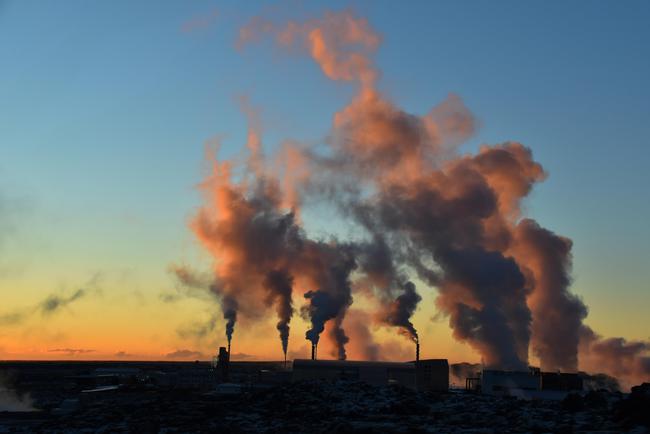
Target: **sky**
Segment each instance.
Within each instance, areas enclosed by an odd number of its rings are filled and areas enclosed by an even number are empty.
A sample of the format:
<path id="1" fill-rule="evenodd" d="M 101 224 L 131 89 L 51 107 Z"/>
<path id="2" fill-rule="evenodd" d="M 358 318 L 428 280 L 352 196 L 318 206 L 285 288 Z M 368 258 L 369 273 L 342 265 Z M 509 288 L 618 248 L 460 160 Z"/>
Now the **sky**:
<path id="1" fill-rule="evenodd" d="M 206 174 L 205 144 L 221 142 L 220 156 L 237 156 L 246 143 L 246 120 L 239 101 L 244 96 L 261 112 L 264 148 L 273 149 L 286 140 L 320 143 L 331 128 L 332 114 L 347 104 L 355 91 L 349 83 L 329 81 L 310 58 L 278 50 L 266 43 L 236 48 L 238 30 L 257 15 L 281 19 L 306 19 L 330 10 L 350 9 L 367 19 L 383 39 L 374 60 L 381 72 L 378 88 L 409 112 L 424 113 L 451 93 L 460 95 L 482 126 L 462 151 L 474 153 L 480 144 L 516 140 L 530 147 L 549 175 L 526 201 L 526 212 L 548 228 L 574 240 L 573 290 L 591 308 L 586 322 L 602 334 L 649 340 L 647 315 L 650 248 L 648 173 L 650 125 L 650 26 L 650 5 L 647 1 L 501 2 L 463 1 L 407 2 L 310 2 L 130 1 L 94 2 L 72 0 L 64 2 L 0 1 L 0 359 L 124 359 L 207 358 L 225 341 L 217 305 L 207 299 L 185 297 L 168 270 L 177 263 L 208 271 L 211 262 L 187 226 L 202 201 L 197 186 Z M 454 341 L 446 321 L 435 314 L 435 289 L 427 289 L 415 318 L 426 356 L 475 361 L 478 357 L 467 345 Z M 265 322 L 240 326 L 233 351 L 240 358 L 281 358 L 271 317 Z M 316 234 L 334 230 L 328 216 L 313 210 L 305 214 L 306 227 Z M 306 355 L 305 323 L 296 319 L 291 335 L 290 355 Z M 380 329 L 378 339 L 401 346 L 403 339 L 390 330 Z"/>

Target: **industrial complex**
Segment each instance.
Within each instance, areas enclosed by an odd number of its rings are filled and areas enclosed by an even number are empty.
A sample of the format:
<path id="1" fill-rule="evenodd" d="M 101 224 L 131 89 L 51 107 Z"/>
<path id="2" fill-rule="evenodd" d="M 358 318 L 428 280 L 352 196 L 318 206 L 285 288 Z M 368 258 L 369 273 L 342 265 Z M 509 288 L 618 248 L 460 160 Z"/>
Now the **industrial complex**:
<path id="1" fill-rule="evenodd" d="M 596 430 L 625 431 L 647 422 L 647 407 L 650 397 L 650 384 L 634 388 L 629 396 L 620 392 L 600 390 L 580 391 L 583 374 L 545 373 L 535 369 L 523 373 L 481 369 L 477 364 L 467 371 L 469 388 L 458 387 L 458 364 L 449 365 L 445 359 L 417 360 L 406 363 L 299 359 L 292 362 L 230 361 L 225 347 L 215 362 L 0 362 L 0 371 L 9 379 L 14 398 L 12 407 L 0 411 L 0 432 L 269 432 L 301 432 L 318 433 L 347 432 L 480 432 L 490 426 L 493 432 L 584 432 Z"/>
<path id="2" fill-rule="evenodd" d="M 272 373 L 266 370 L 260 371 L 256 377 L 258 386 L 268 383 L 276 383 L 281 381 L 332 380 L 343 380 L 364 382 L 375 386 L 396 385 L 419 391 L 438 392 L 447 392 L 450 388 L 449 362 L 445 359 L 419 359 L 419 351 L 416 351 L 416 360 L 408 362 L 330 360 L 320 360 L 315 358 L 315 352 L 312 352 L 312 359 L 295 359 L 290 366 L 284 364 L 284 369 Z M 576 373 L 544 372 L 537 368 L 532 367 L 527 371 L 511 371 L 488 369 L 482 369 L 465 378 L 465 391 L 495 396 L 509 396 L 525 399 L 563 399 L 568 393 L 583 391 L 583 379 Z M 221 347 L 213 363 L 218 384 L 232 384 L 229 352 L 225 347 Z"/>

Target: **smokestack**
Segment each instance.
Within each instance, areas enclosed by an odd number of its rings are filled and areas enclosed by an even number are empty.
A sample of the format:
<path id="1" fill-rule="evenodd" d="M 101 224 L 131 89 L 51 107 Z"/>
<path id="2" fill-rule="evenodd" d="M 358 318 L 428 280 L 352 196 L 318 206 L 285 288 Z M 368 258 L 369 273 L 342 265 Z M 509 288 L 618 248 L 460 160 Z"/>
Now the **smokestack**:
<path id="1" fill-rule="evenodd" d="M 416 359 L 416 365 L 419 361 L 419 357 L 420 349 L 419 340 L 417 340 L 415 341 L 416 345 L 416 356 L 415 361 Z"/>
<path id="2" fill-rule="evenodd" d="M 227 354 L 228 360 L 230 360 L 231 350 L 231 341 L 229 338 L 228 343 L 227 350 Z"/>
<path id="3" fill-rule="evenodd" d="M 230 357 L 228 352 L 226 352 L 226 347 L 220 347 L 217 360 L 217 368 L 218 374 L 221 382 L 225 382 L 229 381 L 229 359 Z"/>
<path id="4" fill-rule="evenodd" d="M 312 344 L 311 359 L 314 360 L 316 359 L 316 344 Z"/>

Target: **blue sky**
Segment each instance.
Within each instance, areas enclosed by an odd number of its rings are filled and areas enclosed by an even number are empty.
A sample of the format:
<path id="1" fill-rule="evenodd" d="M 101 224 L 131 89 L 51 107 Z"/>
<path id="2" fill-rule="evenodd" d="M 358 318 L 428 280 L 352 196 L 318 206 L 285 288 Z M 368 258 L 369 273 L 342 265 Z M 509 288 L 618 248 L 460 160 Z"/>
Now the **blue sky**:
<path id="1" fill-rule="evenodd" d="M 271 147 L 288 138 L 318 142 L 327 134 L 332 114 L 346 104 L 354 91 L 350 85 L 328 81 L 309 58 L 285 54 L 265 43 L 235 50 L 237 29 L 260 12 L 279 19 L 308 17 L 329 9 L 351 8 L 366 18 L 384 39 L 375 61 L 381 70 L 380 88 L 407 111 L 423 113 L 451 92 L 457 93 L 480 120 L 483 127 L 465 150 L 472 151 L 480 144 L 516 140 L 528 145 L 550 174 L 527 202 L 528 213 L 547 227 L 574 240 L 574 290 L 592 307 L 589 321 L 609 334 L 648 338 L 643 322 L 650 299 L 648 288 L 650 251 L 649 149 L 650 125 L 650 3 L 646 1 L 533 1 L 329 2 L 296 2 L 274 3 L 205 1 L 94 2 L 73 0 L 62 2 L 0 1 L 0 193 L 18 206 L 9 214 L 14 232 L 2 253 L 5 270 L 23 270 L 8 274 L 0 286 L 17 285 L 34 295 L 33 282 L 76 280 L 98 269 L 136 268 L 152 288 L 166 284 L 168 263 L 195 258 L 192 237 L 185 224 L 200 200 L 194 187 L 202 178 L 203 142 L 217 135 L 223 138 L 223 156 L 235 155 L 245 142 L 245 118 L 238 109 L 237 98 L 246 94 L 262 112 L 265 145 Z M 208 17 L 216 9 L 216 17 L 206 25 L 183 33 L 183 23 Z"/>

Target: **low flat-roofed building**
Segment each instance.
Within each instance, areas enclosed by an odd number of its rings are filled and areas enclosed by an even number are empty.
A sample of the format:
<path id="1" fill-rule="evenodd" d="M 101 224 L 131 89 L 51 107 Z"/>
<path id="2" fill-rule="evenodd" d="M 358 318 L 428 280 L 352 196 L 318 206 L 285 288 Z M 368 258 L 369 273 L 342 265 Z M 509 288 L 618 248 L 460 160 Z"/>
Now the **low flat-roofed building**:
<path id="1" fill-rule="evenodd" d="M 417 377 L 417 386 L 418 390 L 439 392 L 448 391 L 449 387 L 449 365 L 447 359 L 427 359 L 418 361 L 416 365 Z"/>
<path id="2" fill-rule="evenodd" d="M 509 371 L 491 370 L 483 369 L 481 376 L 481 390 L 483 394 L 492 395 L 525 397 L 531 393 L 539 391 L 541 387 L 540 374 L 528 371 Z"/>
<path id="3" fill-rule="evenodd" d="M 361 381 L 375 385 L 398 384 L 413 389 L 437 391 L 444 391 L 448 390 L 449 373 L 447 360 L 422 360 L 418 363 L 419 369 L 416 370 L 415 362 L 402 363 L 398 362 L 360 361 L 322 360 L 298 359 L 293 361 L 293 368 L 292 381 L 315 379 L 325 379 L 334 380 L 343 379 Z"/>
<path id="4" fill-rule="evenodd" d="M 525 399 L 536 399 L 561 400 L 570 392 L 581 392 L 583 388 L 582 378 L 575 373 L 540 372 L 539 368 L 532 368 L 528 371 L 517 371 L 483 370 L 479 379 L 481 392 L 488 395 L 509 396 Z"/>
<path id="5" fill-rule="evenodd" d="M 583 391 L 583 379 L 576 373 L 567 373 L 545 372 L 541 372 L 541 390 L 566 391 Z"/>

